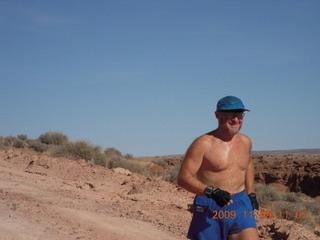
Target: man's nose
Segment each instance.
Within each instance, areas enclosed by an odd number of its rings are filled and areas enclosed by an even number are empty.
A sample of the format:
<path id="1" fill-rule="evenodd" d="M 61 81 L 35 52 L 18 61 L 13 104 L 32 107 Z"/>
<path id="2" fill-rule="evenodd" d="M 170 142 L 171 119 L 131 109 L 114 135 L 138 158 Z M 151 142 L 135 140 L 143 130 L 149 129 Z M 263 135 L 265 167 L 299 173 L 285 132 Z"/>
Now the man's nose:
<path id="1" fill-rule="evenodd" d="M 240 120 L 241 122 L 242 118 L 236 115 L 234 115 L 233 117 L 232 115 L 232 120 L 235 121 L 239 122 Z"/>

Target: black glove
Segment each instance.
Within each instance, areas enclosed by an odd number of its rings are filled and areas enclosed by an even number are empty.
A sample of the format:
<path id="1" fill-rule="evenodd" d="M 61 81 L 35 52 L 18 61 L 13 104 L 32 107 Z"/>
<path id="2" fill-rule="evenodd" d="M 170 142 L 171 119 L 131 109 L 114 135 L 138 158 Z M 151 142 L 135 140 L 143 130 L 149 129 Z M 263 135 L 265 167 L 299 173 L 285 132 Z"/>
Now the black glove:
<path id="1" fill-rule="evenodd" d="M 215 190 L 211 193 L 210 198 L 211 198 L 221 207 L 225 206 L 231 199 L 230 194 L 229 192 L 222 190 L 221 190 L 217 188 L 218 189 L 213 189 Z"/>
<path id="2" fill-rule="evenodd" d="M 256 195 L 255 193 L 252 193 L 248 194 L 248 195 L 250 199 L 253 210 L 255 210 L 253 209 L 259 210 L 259 204 L 257 200 Z"/>

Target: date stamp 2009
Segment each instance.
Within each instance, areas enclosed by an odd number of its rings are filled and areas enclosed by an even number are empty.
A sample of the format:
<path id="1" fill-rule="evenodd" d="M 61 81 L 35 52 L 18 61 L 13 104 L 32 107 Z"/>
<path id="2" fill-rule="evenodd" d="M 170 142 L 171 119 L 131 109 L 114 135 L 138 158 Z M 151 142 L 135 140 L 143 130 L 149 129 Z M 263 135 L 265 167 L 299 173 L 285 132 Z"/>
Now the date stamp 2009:
<path id="1" fill-rule="evenodd" d="M 294 211 L 280 211 L 264 210 L 260 210 L 258 211 L 244 211 L 239 214 L 238 215 L 236 211 L 212 211 L 212 218 L 215 219 L 231 219 L 242 218 L 246 219 L 246 218 L 267 219 L 275 219 L 273 218 L 290 220 L 297 219 L 303 219 L 307 218 L 308 214 L 308 210 Z"/>

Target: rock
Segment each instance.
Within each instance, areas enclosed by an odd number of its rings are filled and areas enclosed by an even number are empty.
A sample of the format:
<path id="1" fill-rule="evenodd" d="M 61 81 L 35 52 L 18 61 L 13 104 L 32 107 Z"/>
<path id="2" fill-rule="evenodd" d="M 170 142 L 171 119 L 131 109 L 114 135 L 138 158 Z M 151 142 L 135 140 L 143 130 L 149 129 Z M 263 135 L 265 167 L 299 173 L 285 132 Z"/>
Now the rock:
<path id="1" fill-rule="evenodd" d="M 315 229 L 314 233 L 318 236 L 320 236 L 320 226 L 317 226 Z"/>
<path id="2" fill-rule="evenodd" d="M 132 194 L 136 194 L 143 193 L 143 190 L 141 186 L 139 185 L 134 184 L 132 188 L 128 193 L 128 195 Z"/>
<path id="3" fill-rule="evenodd" d="M 259 235 L 261 240 L 285 239 L 288 240 L 300 240 L 298 239 L 305 240 L 317 240 L 318 238 L 317 236 L 307 229 L 301 225 L 291 221 L 281 219 L 266 219 L 264 220 L 260 220 L 257 222 Z"/>
<path id="4" fill-rule="evenodd" d="M 76 161 L 80 164 L 80 165 L 84 167 L 88 165 L 87 161 L 84 159 L 80 159 Z"/>
<path id="5" fill-rule="evenodd" d="M 121 184 L 121 185 L 125 185 L 130 182 L 128 180 L 124 180 Z"/>
<path id="6" fill-rule="evenodd" d="M 301 192 L 311 197 L 315 197 L 320 196 L 320 188 L 318 187 L 320 184 L 320 164 L 318 159 L 311 156 L 297 156 L 289 158 L 281 155 L 276 155 L 266 157 L 265 161 L 261 161 L 261 156 L 254 156 L 255 164 L 255 178 L 256 182 L 263 183 L 268 185 L 273 183 L 278 189 L 281 185 L 286 186 L 280 190 L 287 192 L 288 190 L 294 192 Z"/>
<path id="7" fill-rule="evenodd" d="M 114 172 L 124 174 L 128 176 L 131 176 L 132 174 L 129 170 L 122 168 L 118 167 L 120 168 L 114 168 L 112 169 Z"/>
<path id="8" fill-rule="evenodd" d="M 77 182 L 76 187 L 81 189 L 84 190 L 88 190 L 93 189 L 96 187 L 91 183 L 78 183 Z"/>
<path id="9" fill-rule="evenodd" d="M 155 165 L 151 167 L 151 169 L 152 173 L 157 175 L 161 174 L 165 171 L 164 167 L 160 166 L 155 164 Z"/>

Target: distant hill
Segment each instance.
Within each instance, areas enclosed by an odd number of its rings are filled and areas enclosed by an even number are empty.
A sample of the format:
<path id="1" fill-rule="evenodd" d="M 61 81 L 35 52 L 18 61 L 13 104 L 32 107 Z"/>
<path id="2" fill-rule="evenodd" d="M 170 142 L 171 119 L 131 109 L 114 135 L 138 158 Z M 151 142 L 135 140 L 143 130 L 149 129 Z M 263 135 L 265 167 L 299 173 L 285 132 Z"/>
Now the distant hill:
<path id="1" fill-rule="evenodd" d="M 279 150 L 261 151 L 253 151 L 252 153 L 255 155 L 261 155 L 265 154 L 272 155 L 284 155 L 288 154 L 305 155 L 320 155 L 320 148 L 316 148 L 318 149 L 302 149 L 284 150 Z"/>
<path id="2" fill-rule="evenodd" d="M 289 154 L 302 155 L 320 155 L 320 148 L 316 148 L 318 149 L 301 149 L 283 150 L 270 150 L 252 151 L 253 156 L 254 155 L 285 155 Z M 145 159 L 150 159 L 148 160 L 155 158 L 183 158 L 184 156 L 184 154 L 172 154 L 170 155 L 156 156 L 140 157 L 138 158 Z"/>

